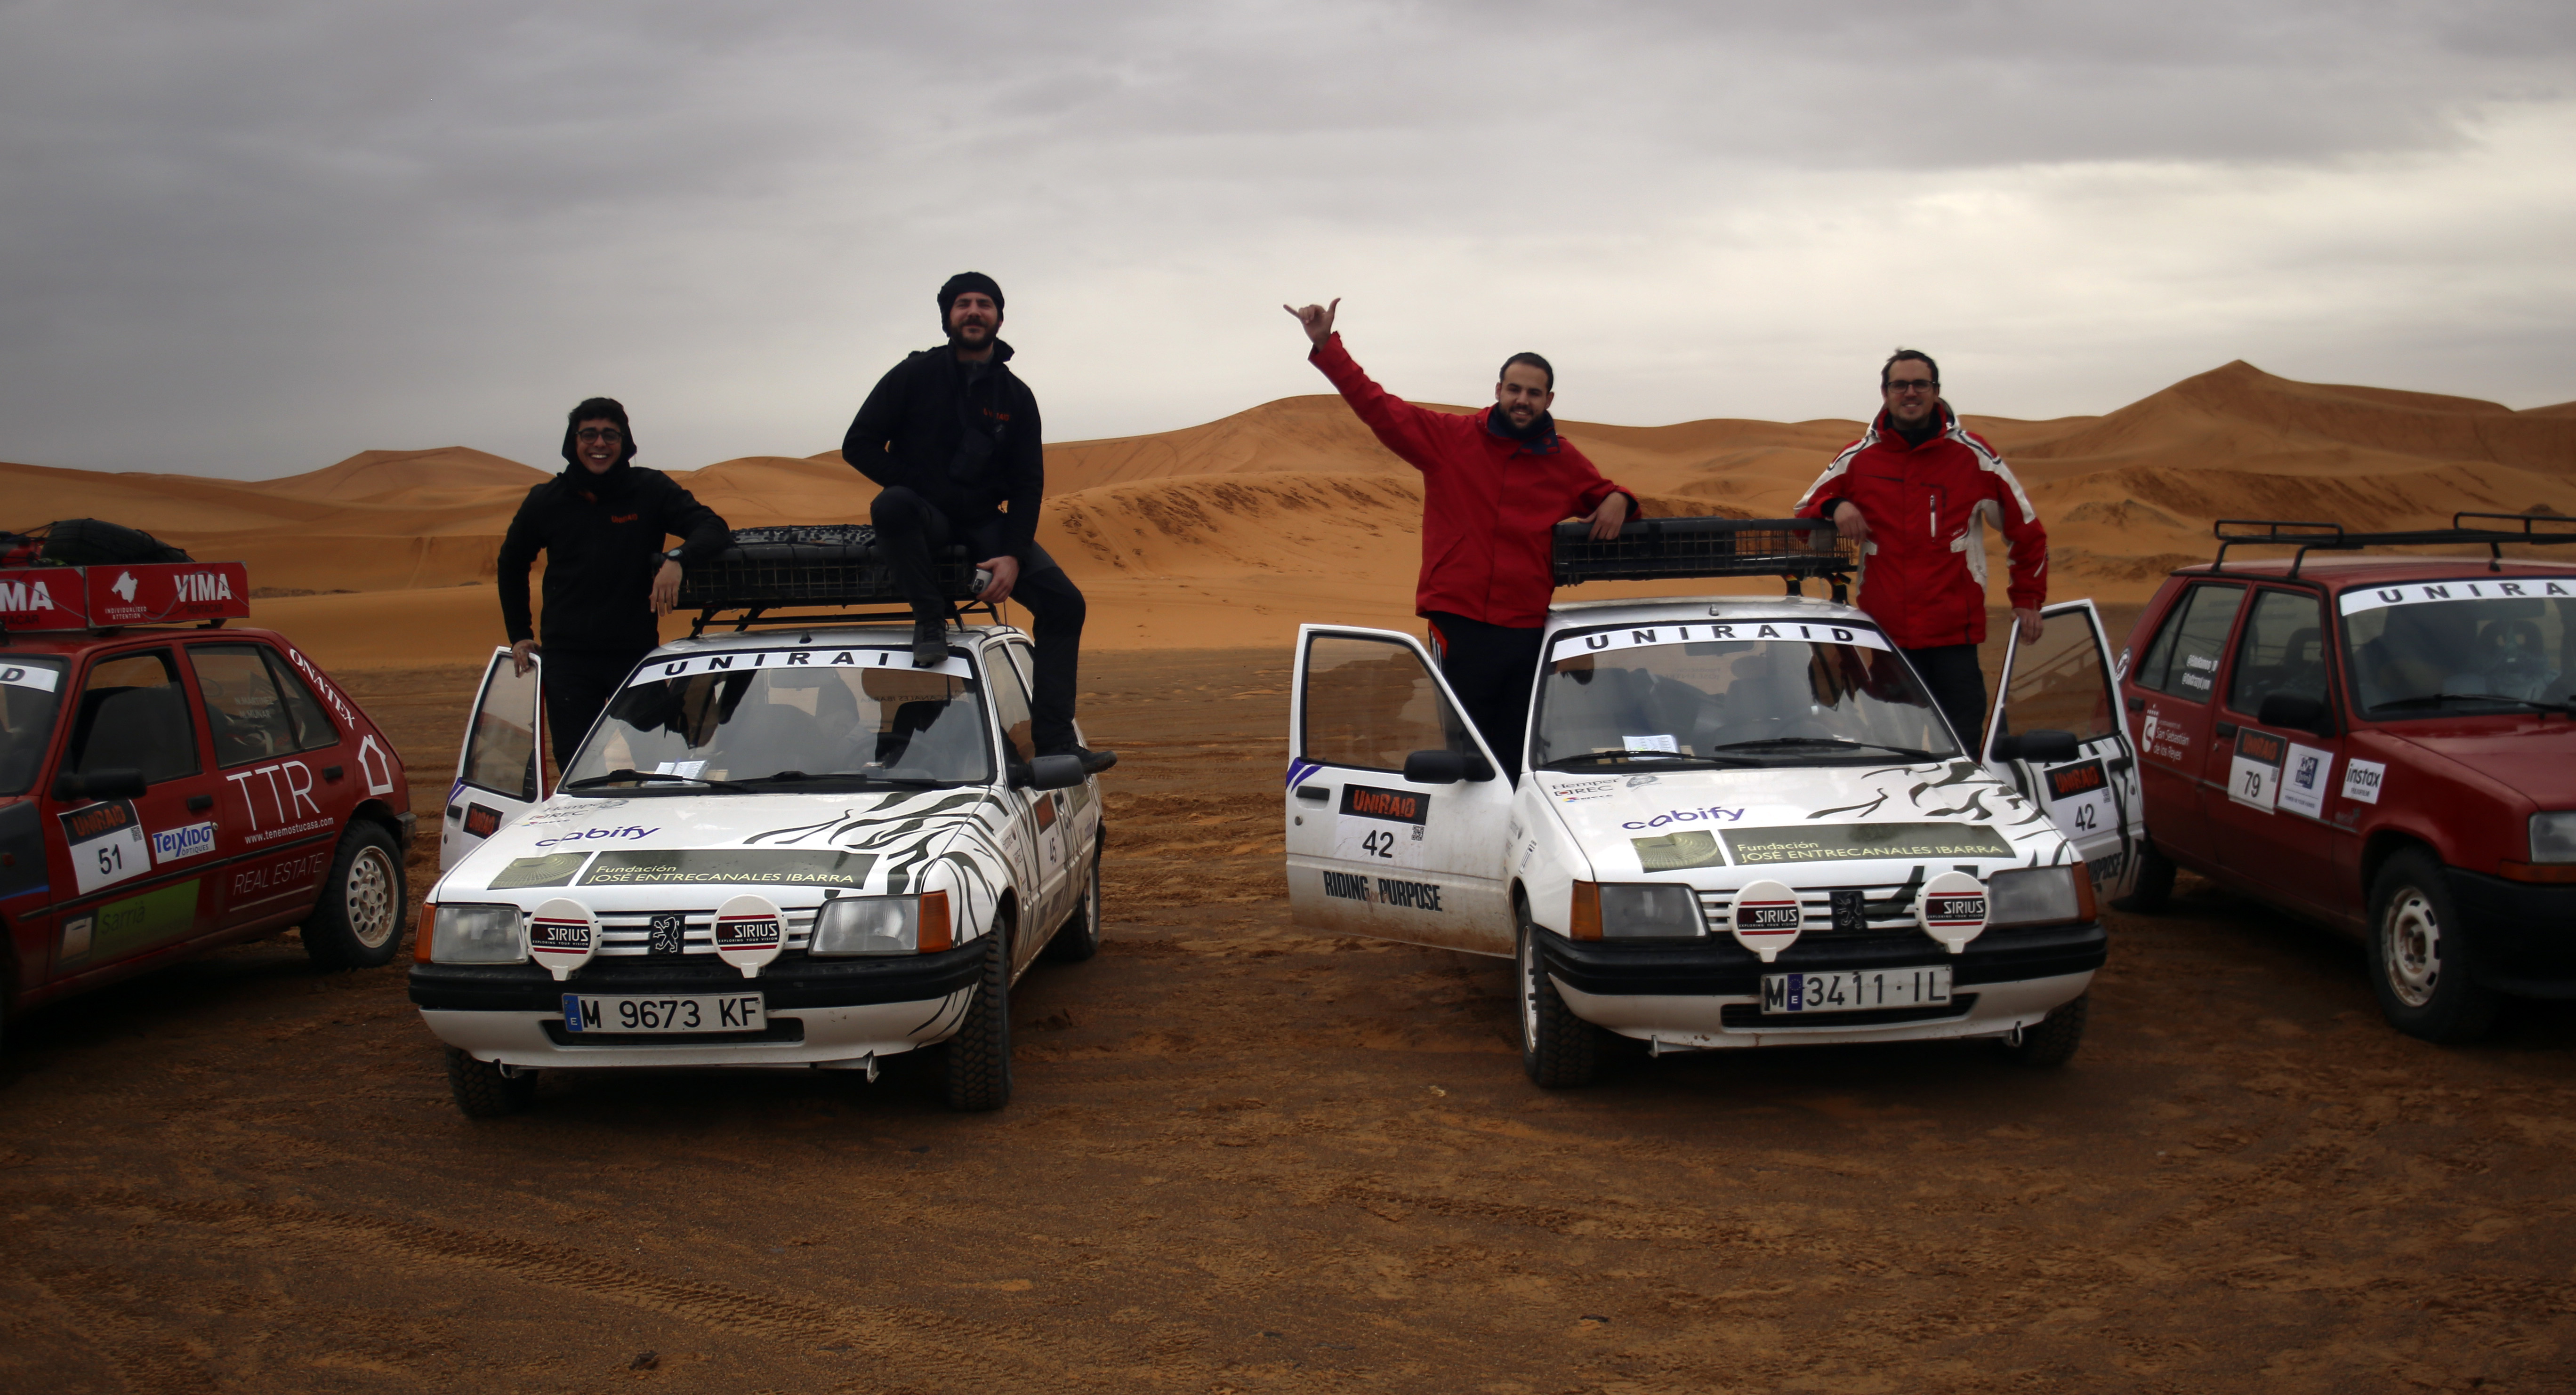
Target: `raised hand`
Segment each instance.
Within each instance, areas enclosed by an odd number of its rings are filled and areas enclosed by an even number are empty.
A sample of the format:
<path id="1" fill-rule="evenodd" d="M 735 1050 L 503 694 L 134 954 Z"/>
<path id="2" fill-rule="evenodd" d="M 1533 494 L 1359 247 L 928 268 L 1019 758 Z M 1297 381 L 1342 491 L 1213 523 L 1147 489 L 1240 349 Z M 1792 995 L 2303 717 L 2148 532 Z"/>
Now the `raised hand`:
<path id="1" fill-rule="evenodd" d="M 1319 347 L 1331 336 L 1339 301 L 1336 297 L 1329 306 L 1309 305 L 1301 309 L 1284 305 L 1283 308 L 1297 318 L 1312 343 Z"/>

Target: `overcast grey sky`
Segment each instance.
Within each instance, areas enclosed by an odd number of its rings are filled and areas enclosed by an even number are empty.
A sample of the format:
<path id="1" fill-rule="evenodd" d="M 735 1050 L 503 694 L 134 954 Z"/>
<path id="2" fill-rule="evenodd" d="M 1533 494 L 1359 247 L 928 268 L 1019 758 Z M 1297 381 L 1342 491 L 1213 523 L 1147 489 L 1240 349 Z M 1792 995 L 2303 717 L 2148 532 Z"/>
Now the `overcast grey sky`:
<path id="1" fill-rule="evenodd" d="M 2024 417 L 2103 411 L 2238 356 L 2290 377 L 2463 393 L 2525 406 L 2576 398 L 2576 8 L 2561 0 L 2107 4 L 1857 0 L 1834 6 L 1220 0 L 934 6 L 828 2 L 312 4 L 265 0 L 0 0 L 0 460 L 264 477 L 316 468 L 360 449 L 470 445 L 552 468 L 563 411 L 593 392 L 626 400 L 649 465 L 831 448 L 870 383 L 904 352 L 936 342 L 935 285 L 971 265 L 1005 286 L 1009 338 L 1059 440 L 1171 429 L 1323 386 L 1280 303 L 1340 296 L 1352 350 L 1394 392 L 1428 400 L 1479 400 L 1506 353 L 1535 347 L 1559 364 L 1561 415 L 1631 423 L 1866 414 L 1877 360 L 1899 342 L 1933 350 L 1962 409 Z"/>

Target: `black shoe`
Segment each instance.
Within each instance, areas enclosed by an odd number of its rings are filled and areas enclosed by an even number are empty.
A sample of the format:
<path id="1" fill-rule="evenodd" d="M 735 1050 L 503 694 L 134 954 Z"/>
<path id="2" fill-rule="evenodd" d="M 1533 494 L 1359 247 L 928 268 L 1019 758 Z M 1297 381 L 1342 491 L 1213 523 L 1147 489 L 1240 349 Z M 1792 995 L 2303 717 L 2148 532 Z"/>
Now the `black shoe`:
<path id="1" fill-rule="evenodd" d="M 1041 756 L 1074 756 L 1080 758 L 1085 775 L 1095 775 L 1113 768 L 1118 762 L 1118 755 L 1112 750 L 1091 750 L 1076 744 L 1067 744 L 1040 751 Z"/>
<path id="2" fill-rule="evenodd" d="M 917 620 L 914 628 L 913 651 L 913 667 L 918 668 L 935 668 L 945 662 L 949 656 L 944 623 Z"/>

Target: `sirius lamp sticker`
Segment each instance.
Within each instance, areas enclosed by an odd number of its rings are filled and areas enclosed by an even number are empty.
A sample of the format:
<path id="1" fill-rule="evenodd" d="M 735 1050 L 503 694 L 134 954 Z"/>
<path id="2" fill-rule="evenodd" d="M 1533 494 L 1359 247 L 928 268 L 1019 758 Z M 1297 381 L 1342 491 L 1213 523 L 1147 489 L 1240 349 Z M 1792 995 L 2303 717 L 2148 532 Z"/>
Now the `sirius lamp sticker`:
<path id="1" fill-rule="evenodd" d="M 719 907 L 711 929 L 715 951 L 722 961 L 737 968 L 745 979 L 757 977 L 761 969 L 780 955 L 785 943 L 785 915 L 776 904 L 755 894 L 732 897 Z"/>
<path id="2" fill-rule="evenodd" d="M 561 982 L 596 955 L 600 939 L 599 925 L 589 908 L 579 902 L 562 897 L 550 899 L 539 906 L 530 920 L 528 948 L 533 959 Z"/>

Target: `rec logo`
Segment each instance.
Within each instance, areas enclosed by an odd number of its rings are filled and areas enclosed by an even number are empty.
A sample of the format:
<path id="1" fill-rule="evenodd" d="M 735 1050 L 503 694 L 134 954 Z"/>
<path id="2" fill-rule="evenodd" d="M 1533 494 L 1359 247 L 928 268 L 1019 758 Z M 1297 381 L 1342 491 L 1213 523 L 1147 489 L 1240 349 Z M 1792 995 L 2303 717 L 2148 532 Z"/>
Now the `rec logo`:
<path id="1" fill-rule="evenodd" d="M 1344 785 L 1339 813 L 1416 825 L 1425 823 L 1430 796 L 1419 792 L 1382 789 L 1353 783 Z"/>

